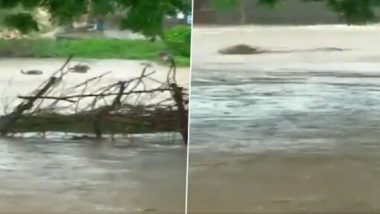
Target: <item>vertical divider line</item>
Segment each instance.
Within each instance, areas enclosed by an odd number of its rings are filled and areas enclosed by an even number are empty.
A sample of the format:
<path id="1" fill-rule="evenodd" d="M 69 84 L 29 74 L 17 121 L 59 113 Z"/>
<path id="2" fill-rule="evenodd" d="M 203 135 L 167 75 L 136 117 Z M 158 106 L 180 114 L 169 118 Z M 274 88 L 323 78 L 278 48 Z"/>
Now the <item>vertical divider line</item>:
<path id="1" fill-rule="evenodd" d="M 191 99 L 192 95 L 191 90 L 192 86 L 192 62 L 193 56 L 192 58 L 193 46 L 193 41 L 194 35 L 193 37 L 194 17 L 194 1 L 196 0 L 192 0 L 191 3 L 191 26 L 190 55 L 190 63 L 189 70 L 190 68 L 189 75 L 189 94 L 188 115 L 188 141 L 186 153 L 187 157 L 186 164 L 186 177 L 185 204 L 185 214 L 188 214 L 188 205 L 189 185 L 189 155 L 190 157 L 189 150 L 191 142 L 190 139 L 191 132 L 190 128 L 191 118 Z"/>

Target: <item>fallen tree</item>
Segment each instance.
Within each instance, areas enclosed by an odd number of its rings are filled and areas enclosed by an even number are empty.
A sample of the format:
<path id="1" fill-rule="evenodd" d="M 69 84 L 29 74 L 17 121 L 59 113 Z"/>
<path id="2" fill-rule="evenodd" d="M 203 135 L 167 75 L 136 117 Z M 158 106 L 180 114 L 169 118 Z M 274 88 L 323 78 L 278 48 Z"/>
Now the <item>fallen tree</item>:
<path id="1" fill-rule="evenodd" d="M 1 135 L 24 132 L 39 132 L 56 131 L 82 133 L 92 133 L 96 139 L 101 139 L 105 133 L 112 134 L 150 133 L 159 132 L 179 132 L 182 136 L 185 144 L 187 144 L 188 132 L 187 122 L 188 118 L 188 95 L 185 88 L 180 87 L 176 81 L 176 65 L 172 59 L 166 81 L 160 81 L 152 77 L 155 71 L 149 71 L 149 65 L 144 66 L 140 76 L 100 86 L 97 85 L 109 72 L 93 77 L 73 86 L 66 88 L 60 86 L 65 85 L 65 77 L 70 74 L 68 64 L 73 57 L 69 57 L 60 69 L 56 71 L 44 82 L 28 95 L 17 96 L 21 101 L 10 113 L 0 117 L 0 131 Z"/>

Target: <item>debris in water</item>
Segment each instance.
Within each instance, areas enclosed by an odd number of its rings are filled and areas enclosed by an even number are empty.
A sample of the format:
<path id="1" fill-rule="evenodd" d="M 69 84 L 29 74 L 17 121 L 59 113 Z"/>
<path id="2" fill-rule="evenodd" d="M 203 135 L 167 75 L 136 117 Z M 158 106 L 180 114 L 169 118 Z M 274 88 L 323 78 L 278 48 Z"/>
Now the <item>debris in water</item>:
<path id="1" fill-rule="evenodd" d="M 265 53 L 269 51 L 256 47 L 252 47 L 248 45 L 244 44 L 239 44 L 237 45 L 236 45 L 222 49 L 218 51 L 220 54 L 231 55 L 243 55 L 258 54 Z"/>
<path id="2" fill-rule="evenodd" d="M 72 67 L 68 69 L 72 72 L 79 73 L 85 73 L 91 68 L 87 65 L 83 65 L 79 64 L 77 65 L 76 65 L 73 67 Z"/>
<path id="3" fill-rule="evenodd" d="M 41 75 L 44 73 L 40 70 L 30 70 L 26 71 L 22 70 L 20 72 L 25 75 Z"/>

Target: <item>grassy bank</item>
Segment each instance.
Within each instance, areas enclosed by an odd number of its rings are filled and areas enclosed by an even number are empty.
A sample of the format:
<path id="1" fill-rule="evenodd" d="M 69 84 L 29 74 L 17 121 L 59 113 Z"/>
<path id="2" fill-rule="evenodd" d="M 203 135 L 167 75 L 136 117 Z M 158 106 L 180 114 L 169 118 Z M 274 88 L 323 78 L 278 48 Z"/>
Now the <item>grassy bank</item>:
<path id="1" fill-rule="evenodd" d="M 162 42 L 151 42 L 143 40 L 129 40 L 107 39 L 93 39 L 71 40 L 36 39 L 17 39 L 13 40 L 0 40 L 0 57 L 27 57 L 31 58 L 66 57 L 73 53 L 76 58 L 84 58 L 107 59 L 107 58 L 126 59 L 145 60 L 160 61 L 158 55 L 160 51 L 166 50 L 165 44 Z M 191 58 L 177 55 L 174 56 L 179 66 L 189 66 Z"/>

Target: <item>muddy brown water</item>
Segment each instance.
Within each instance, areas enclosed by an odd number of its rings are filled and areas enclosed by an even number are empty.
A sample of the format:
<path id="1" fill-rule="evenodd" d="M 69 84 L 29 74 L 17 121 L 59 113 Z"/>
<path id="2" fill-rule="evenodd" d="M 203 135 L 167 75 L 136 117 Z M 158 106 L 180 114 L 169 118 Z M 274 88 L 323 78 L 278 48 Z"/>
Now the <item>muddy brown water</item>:
<path id="1" fill-rule="evenodd" d="M 186 149 L 182 145 L 181 138 L 177 136 L 173 139 L 173 134 L 134 136 L 132 142 L 121 136 L 114 144 L 107 141 L 100 143 L 83 140 L 70 140 L 69 136 L 59 133 L 48 133 L 47 139 L 39 138 L 37 134 L 30 133 L 18 138 L 0 138 L 0 213 L 139 213 L 184 213 L 185 206 L 186 172 Z M 9 113 L 14 106 L 21 101 L 15 98 L 19 95 L 26 95 L 31 92 L 64 63 L 65 59 L 0 59 L 0 114 Z M 103 85 L 140 76 L 144 61 L 121 60 L 111 59 L 106 60 L 76 59 L 71 62 L 70 66 L 80 63 L 88 64 L 91 68 L 86 74 L 71 73 L 66 77 L 65 82 L 59 89 L 63 89 L 109 71 L 113 71 L 92 87 L 99 87 Z M 151 71 L 155 71 L 154 78 L 165 82 L 168 68 L 152 63 Z M 189 80 L 189 68 L 178 68 L 177 80 L 180 85 L 187 87 Z M 19 73 L 21 69 L 26 70 L 38 69 L 44 71 L 43 75 L 30 76 Z M 148 87 L 157 87 L 148 83 Z"/>
<path id="2" fill-rule="evenodd" d="M 0 58 L 0 114 L 4 114 L 4 111 L 8 113 L 21 101 L 17 96 L 22 95 L 28 95 L 44 82 L 58 69 L 63 65 L 65 59 L 50 58 L 46 59 L 14 58 Z M 61 95 L 62 91 L 81 83 L 91 78 L 108 73 L 98 81 L 94 81 L 87 85 L 87 93 L 103 86 L 107 86 L 119 81 L 126 81 L 140 76 L 146 63 L 151 65 L 146 72 L 147 74 L 152 73 L 151 77 L 158 81 L 166 82 L 169 67 L 152 62 L 139 60 L 105 59 L 100 60 L 96 59 L 85 59 L 75 58 L 66 66 L 69 68 L 79 64 L 84 64 L 90 67 L 87 73 L 81 73 L 69 72 L 64 78 L 61 84 L 53 91 L 51 95 Z M 186 88 L 189 87 L 189 67 L 181 67 L 177 68 L 176 79 L 178 84 Z M 171 95 L 167 93 L 158 94 L 154 100 L 149 96 L 144 95 L 139 102 L 142 103 L 148 103 L 157 102 Z M 21 70 L 39 70 L 44 73 L 41 75 L 25 75 L 20 73 Z M 161 84 L 154 81 L 146 79 L 145 81 L 147 89 L 157 88 Z M 85 106 L 89 103 L 91 99 L 84 99 L 78 106 Z M 67 106 L 66 102 L 61 102 L 57 104 L 61 107 Z M 81 94 L 82 87 L 72 94 Z M 48 105 L 52 102 L 46 102 L 42 106 Z M 139 86 L 137 89 L 141 89 Z"/>
<path id="3" fill-rule="evenodd" d="M 376 196 L 380 194 L 380 77 L 380 63 L 378 28 L 373 26 L 359 27 L 328 26 L 286 27 L 269 27 L 248 26 L 224 28 L 211 27 L 195 28 L 194 33 L 191 114 L 191 132 L 189 178 L 189 213 L 380 213 L 380 207 Z M 310 49 L 326 47 L 333 47 L 350 50 L 346 51 L 324 53 L 318 52 L 258 55 L 254 56 L 227 56 L 216 53 L 220 48 L 231 45 L 236 42 L 269 49 Z"/>
<path id="4" fill-rule="evenodd" d="M 109 142 L 97 143 L 89 141 L 78 141 L 57 139 L 25 138 L 0 139 L 0 209 L 1 213 L 183 213 L 185 208 L 186 149 L 179 144 L 168 144 L 168 136 L 162 136 L 161 141 L 157 140 L 157 136 L 145 137 L 141 136 L 128 146 L 116 146 Z"/>

